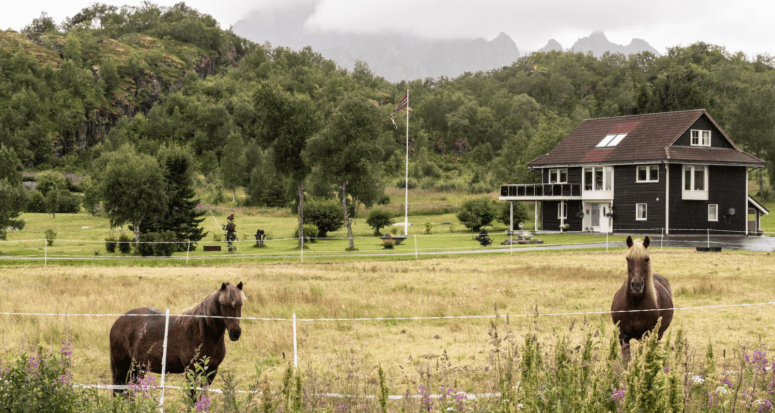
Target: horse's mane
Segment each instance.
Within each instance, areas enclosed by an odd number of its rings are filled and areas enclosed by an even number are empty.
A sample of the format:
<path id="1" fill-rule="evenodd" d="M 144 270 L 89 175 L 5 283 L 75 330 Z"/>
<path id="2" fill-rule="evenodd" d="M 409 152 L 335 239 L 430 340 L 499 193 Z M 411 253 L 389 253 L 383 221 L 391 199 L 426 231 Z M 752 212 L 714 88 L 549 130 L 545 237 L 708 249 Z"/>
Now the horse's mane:
<path id="1" fill-rule="evenodd" d="M 199 303 L 182 312 L 183 317 L 178 317 L 176 324 L 186 329 L 190 329 L 202 323 L 209 323 L 213 321 L 213 318 L 201 317 L 188 317 L 191 315 L 205 316 L 214 315 L 214 311 L 217 300 L 222 305 L 234 305 L 238 302 L 244 302 L 246 298 L 242 291 L 238 289 L 228 282 L 225 282 L 227 288 L 223 291 L 217 290 L 206 297 Z"/>
<path id="2" fill-rule="evenodd" d="M 648 257 L 647 248 L 643 246 L 643 240 L 634 240 L 632 247 L 629 248 L 627 254 L 627 258 L 644 258 Z"/>

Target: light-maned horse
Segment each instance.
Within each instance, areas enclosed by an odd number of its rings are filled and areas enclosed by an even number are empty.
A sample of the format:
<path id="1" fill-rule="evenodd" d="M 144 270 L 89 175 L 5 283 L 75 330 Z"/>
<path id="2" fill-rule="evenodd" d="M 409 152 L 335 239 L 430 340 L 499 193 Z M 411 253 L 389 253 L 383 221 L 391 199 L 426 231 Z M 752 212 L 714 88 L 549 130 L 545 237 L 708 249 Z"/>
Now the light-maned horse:
<path id="1" fill-rule="evenodd" d="M 207 378 L 208 385 L 214 380 L 219 366 L 224 359 L 226 352 L 224 338 L 226 330 L 232 342 L 238 340 L 241 334 L 240 320 L 242 304 L 245 298 L 242 291 L 243 283 L 241 282 L 235 286 L 227 281 L 215 292 L 206 297 L 201 303 L 184 312 L 182 316 L 170 316 L 166 365 L 166 373 L 181 373 L 199 363 L 204 357 L 208 358 L 207 372 L 211 373 Z M 113 383 L 117 385 L 124 385 L 142 376 L 148 371 L 160 373 L 162 364 L 165 318 L 158 309 L 147 307 L 132 309 L 117 319 L 110 331 L 110 360 Z M 124 391 L 114 390 L 114 395 Z"/>
<path id="2" fill-rule="evenodd" d="M 626 257 L 628 268 L 628 278 L 615 295 L 611 308 L 613 322 L 619 326 L 619 339 L 625 361 L 629 360 L 629 342 L 631 338 L 639 340 L 648 332 L 653 330 L 661 317 L 661 323 L 658 332 L 658 339 L 660 339 L 671 323 L 673 315 L 672 291 L 669 282 L 661 275 L 652 273 L 652 265 L 647 249 L 651 240 L 647 235 L 643 241 L 633 241 L 629 235 L 626 241 L 628 248 Z M 638 312 L 615 312 L 629 310 L 654 310 Z"/>

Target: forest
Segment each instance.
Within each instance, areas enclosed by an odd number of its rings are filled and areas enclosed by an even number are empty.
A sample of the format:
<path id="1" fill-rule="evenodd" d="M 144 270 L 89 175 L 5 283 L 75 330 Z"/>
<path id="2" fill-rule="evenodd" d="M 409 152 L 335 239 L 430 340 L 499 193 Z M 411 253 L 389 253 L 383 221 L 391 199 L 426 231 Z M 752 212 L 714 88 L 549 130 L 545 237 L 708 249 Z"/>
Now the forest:
<path id="1" fill-rule="evenodd" d="M 532 182 L 539 178 L 528 171 L 525 163 L 549 151 L 583 119 L 625 115 L 631 106 L 643 113 L 705 108 L 741 148 L 767 161 L 770 174 L 775 170 L 775 60 L 768 55 L 750 56 L 703 42 L 670 48 L 662 57 L 646 52 L 634 55 L 608 54 L 601 57 L 567 52 L 532 53 L 506 66 L 486 72 L 466 73 L 457 78 L 415 79 L 393 84 L 374 74 L 366 62 L 358 61 L 353 69 L 342 68 L 309 48 L 298 51 L 249 41 L 220 28 L 214 19 L 181 3 L 169 8 L 146 2 L 138 7 L 95 4 L 58 24 L 44 13 L 20 32 L 0 31 L 0 144 L 16 157 L 27 175 L 49 170 L 90 176 L 97 181 L 109 156 L 126 153 L 156 157 L 168 147 L 186 152 L 192 162 L 191 171 L 205 203 L 296 208 L 301 193 L 316 199 L 341 196 L 342 175 L 330 165 L 355 159 L 358 171 L 349 171 L 346 197 L 356 205 L 370 206 L 384 200 L 384 187 L 403 186 L 406 116 L 396 116 L 397 128 L 390 121 L 391 112 L 409 89 L 410 125 L 410 187 L 479 194 L 492 191 L 504 183 Z M 338 140 L 346 124 L 369 118 L 368 151 L 339 154 L 335 146 L 355 147 Z M 350 115 L 360 101 L 377 109 L 361 120 Z M 762 196 L 772 194 L 769 179 L 760 179 Z M 304 150 L 314 140 L 319 155 Z"/>

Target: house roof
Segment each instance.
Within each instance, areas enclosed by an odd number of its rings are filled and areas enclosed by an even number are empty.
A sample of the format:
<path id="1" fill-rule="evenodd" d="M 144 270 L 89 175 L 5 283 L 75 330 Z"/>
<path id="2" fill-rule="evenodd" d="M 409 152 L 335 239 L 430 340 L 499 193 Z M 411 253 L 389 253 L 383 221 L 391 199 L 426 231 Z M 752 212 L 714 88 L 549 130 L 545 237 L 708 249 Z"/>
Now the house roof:
<path id="1" fill-rule="evenodd" d="M 584 120 L 550 152 L 528 163 L 530 167 L 577 164 L 603 164 L 649 162 L 654 161 L 678 161 L 741 164 L 756 166 L 764 166 L 764 161 L 739 150 L 704 109 L 691 110 Z M 672 146 L 681 135 L 686 132 L 701 116 L 706 116 L 729 143 L 732 148 L 719 148 Z M 628 133 L 615 147 L 596 148 L 605 135 Z"/>

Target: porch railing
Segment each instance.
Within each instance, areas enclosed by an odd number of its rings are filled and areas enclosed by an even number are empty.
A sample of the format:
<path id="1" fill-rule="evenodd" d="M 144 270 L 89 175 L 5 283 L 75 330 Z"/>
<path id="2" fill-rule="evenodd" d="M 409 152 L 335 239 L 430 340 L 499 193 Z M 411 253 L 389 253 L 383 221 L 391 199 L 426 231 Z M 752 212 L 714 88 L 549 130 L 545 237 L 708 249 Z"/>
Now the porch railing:
<path id="1" fill-rule="evenodd" d="M 501 185 L 500 197 L 556 197 L 561 196 L 576 197 L 580 197 L 582 193 L 580 184 L 510 184 L 506 185 Z"/>

